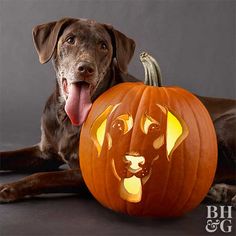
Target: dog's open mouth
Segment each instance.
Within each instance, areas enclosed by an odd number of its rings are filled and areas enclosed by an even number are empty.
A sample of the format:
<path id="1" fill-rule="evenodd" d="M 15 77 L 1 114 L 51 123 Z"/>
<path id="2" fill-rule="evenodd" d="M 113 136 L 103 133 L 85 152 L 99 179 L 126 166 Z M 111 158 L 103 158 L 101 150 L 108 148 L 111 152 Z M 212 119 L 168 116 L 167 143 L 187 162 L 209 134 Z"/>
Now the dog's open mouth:
<path id="1" fill-rule="evenodd" d="M 63 80 L 63 89 L 66 94 L 68 94 L 68 97 L 66 101 L 65 110 L 67 114 L 73 125 L 78 126 L 82 125 L 86 118 L 90 110 L 92 105 L 91 98 L 91 87 L 88 83 L 84 82 L 78 82 L 67 84 L 67 80 Z"/>

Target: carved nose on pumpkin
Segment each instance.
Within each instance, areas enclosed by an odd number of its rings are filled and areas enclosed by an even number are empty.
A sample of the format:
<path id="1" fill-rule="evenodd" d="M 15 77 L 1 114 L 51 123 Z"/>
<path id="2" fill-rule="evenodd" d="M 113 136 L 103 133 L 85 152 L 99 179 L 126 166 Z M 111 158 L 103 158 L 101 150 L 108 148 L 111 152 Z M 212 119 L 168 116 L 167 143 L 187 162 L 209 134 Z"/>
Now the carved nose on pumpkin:
<path id="1" fill-rule="evenodd" d="M 136 173 L 138 172 L 143 168 L 139 166 L 141 165 L 139 164 L 144 164 L 145 162 L 145 158 L 143 156 L 137 155 L 125 155 L 124 161 L 130 163 L 129 168 L 128 166 L 128 170 L 132 173 Z"/>

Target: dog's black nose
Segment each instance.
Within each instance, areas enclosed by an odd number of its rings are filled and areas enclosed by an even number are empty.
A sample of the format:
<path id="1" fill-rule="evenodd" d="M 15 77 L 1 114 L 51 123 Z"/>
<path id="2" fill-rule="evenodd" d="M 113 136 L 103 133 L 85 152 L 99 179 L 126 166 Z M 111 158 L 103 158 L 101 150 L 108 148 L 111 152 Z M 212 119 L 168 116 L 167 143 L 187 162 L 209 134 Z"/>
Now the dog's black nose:
<path id="1" fill-rule="evenodd" d="M 78 70 L 80 75 L 85 76 L 91 76 L 94 74 L 95 68 L 94 70 L 94 65 L 92 63 L 88 62 L 80 62 L 78 66 Z"/>

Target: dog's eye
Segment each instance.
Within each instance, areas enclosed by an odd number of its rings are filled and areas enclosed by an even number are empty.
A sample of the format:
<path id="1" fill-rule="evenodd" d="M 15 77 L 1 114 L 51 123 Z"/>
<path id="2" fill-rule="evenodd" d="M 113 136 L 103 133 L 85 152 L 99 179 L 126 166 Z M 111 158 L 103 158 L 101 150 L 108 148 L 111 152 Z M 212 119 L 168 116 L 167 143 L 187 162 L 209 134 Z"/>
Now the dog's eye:
<path id="1" fill-rule="evenodd" d="M 128 114 L 124 114 L 117 117 L 112 126 L 114 128 L 117 130 L 121 131 L 125 134 L 131 130 L 133 126 L 133 120 L 132 116 L 131 116 Z"/>
<path id="2" fill-rule="evenodd" d="M 66 41 L 68 44 L 74 44 L 75 42 L 75 37 L 73 36 L 71 36 L 67 38 Z"/>
<path id="3" fill-rule="evenodd" d="M 100 48 L 103 50 L 108 50 L 108 47 L 106 43 L 105 42 L 101 42 L 100 44 Z"/>
<path id="4" fill-rule="evenodd" d="M 141 120 L 141 129 L 145 134 L 157 132 L 160 130 L 160 126 L 159 122 L 153 119 L 152 117 L 145 114 L 145 116 L 144 114 Z"/>

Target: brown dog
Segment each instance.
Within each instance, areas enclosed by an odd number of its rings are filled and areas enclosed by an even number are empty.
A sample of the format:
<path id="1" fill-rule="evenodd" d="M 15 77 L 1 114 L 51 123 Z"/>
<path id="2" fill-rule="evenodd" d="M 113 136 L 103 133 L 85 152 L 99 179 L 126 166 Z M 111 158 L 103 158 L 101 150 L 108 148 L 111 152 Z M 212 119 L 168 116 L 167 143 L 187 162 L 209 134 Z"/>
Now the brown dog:
<path id="1" fill-rule="evenodd" d="M 87 20 L 66 18 L 58 21 L 37 26 L 33 29 L 33 37 L 36 49 L 38 53 L 40 62 L 45 63 L 52 58 L 57 78 L 57 85 L 55 90 L 49 98 L 47 102 L 42 116 L 41 123 L 42 134 L 40 143 L 32 147 L 10 152 L 1 152 L 0 155 L 1 170 L 30 171 L 51 171 L 46 173 L 40 173 L 34 174 L 19 181 L 9 184 L 0 185 L 0 202 L 8 202 L 17 200 L 29 195 L 33 195 L 48 192 L 80 191 L 78 187 L 84 188 L 83 183 L 79 169 L 77 156 L 80 131 L 80 126 L 86 117 L 92 102 L 97 96 L 110 87 L 127 79 L 133 81 L 133 77 L 126 74 L 127 70 L 127 66 L 133 55 L 135 47 L 135 42 L 110 26 Z M 68 163 L 72 170 L 56 172 L 51 172 L 64 163 Z"/>
<path id="2" fill-rule="evenodd" d="M 85 186 L 79 170 L 77 152 L 81 125 L 85 120 L 93 101 L 102 93 L 113 85 L 126 81 L 137 81 L 127 73 L 127 66 L 133 55 L 135 47 L 134 41 L 112 27 L 89 20 L 65 18 L 61 20 L 37 26 L 33 30 L 33 38 L 40 62 L 45 63 L 52 58 L 57 78 L 57 87 L 47 102 L 41 120 L 41 126 L 42 134 L 40 143 L 32 147 L 14 151 L 0 153 L 0 170 L 44 172 L 31 175 L 13 183 L 0 185 L 0 202 L 12 202 L 28 196 L 32 196 L 43 193 L 56 192 L 84 192 Z M 236 102 L 231 100 L 200 98 L 208 109 L 216 126 L 219 145 L 219 165 L 215 181 L 234 181 L 236 156 L 235 139 L 232 131 L 235 127 L 235 108 Z M 222 185 L 217 185 L 211 189 L 209 196 L 214 200 L 231 202 L 235 193 L 234 186 Z M 72 169 L 63 171 L 54 171 L 66 162 Z M 224 195 L 227 190 L 227 196 Z"/>

